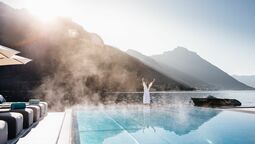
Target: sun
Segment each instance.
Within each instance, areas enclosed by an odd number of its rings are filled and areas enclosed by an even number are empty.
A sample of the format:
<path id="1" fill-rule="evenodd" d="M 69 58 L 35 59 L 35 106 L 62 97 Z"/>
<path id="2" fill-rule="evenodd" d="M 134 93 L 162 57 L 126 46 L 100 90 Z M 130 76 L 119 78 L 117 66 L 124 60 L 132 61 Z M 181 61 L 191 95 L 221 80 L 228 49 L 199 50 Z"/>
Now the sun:
<path id="1" fill-rule="evenodd" d="M 30 12 L 35 16 L 41 20 L 45 21 L 49 21 L 54 19 L 55 18 L 59 16 L 70 17 L 71 17 L 71 15 L 70 11 L 71 7 L 67 0 L 27 0 L 26 3 L 26 9 Z"/>

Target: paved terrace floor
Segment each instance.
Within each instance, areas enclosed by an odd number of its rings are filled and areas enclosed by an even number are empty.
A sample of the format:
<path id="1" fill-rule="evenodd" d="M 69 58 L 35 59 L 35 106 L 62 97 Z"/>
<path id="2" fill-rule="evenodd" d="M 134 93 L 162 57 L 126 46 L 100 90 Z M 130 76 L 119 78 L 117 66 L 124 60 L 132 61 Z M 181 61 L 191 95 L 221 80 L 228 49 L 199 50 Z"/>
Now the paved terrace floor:
<path id="1" fill-rule="evenodd" d="M 67 112 L 49 112 L 47 116 L 41 121 L 39 123 L 36 127 L 32 128 L 30 132 L 25 136 L 24 137 L 19 139 L 17 143 L 18 144 L 54 144 L 61 143 L 58 141 L 62 141 L 60 142 L 63 143 L 63 141 L 67 143 L 69 142 L 68 138 L 69 136 L 70 137 L 66 131 L 70 131 L 69 127 L 67 126 L 67 122 L 71 121 L 70 120 L 70 116 L 66 116 L 68 115 Z M 68 118 L 68 121 L 65 119 Z M 67 136 L 67 137 L 63 137 L 63 136 Z M 65 138 L 65 140 L 62 139 Z M 65 130 L 62 129 L 64 128 Z M 64 125 L 65 123 L 65 127 Z"/>

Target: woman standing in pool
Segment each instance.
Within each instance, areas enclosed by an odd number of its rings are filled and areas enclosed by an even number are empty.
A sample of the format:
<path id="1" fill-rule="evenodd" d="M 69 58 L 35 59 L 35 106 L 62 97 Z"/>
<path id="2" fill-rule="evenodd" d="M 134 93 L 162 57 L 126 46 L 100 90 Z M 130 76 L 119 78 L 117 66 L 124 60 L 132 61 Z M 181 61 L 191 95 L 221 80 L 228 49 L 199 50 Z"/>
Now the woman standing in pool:
<path id="1" fill-rule="evenodd" d="M 150 104 L 151 103 L 150 92 L 149 91 L 151 87 L 155 81 L 155 80 L 154 78 L 152 82 L 150 82 L 150 83 L 147 87 L 147 85 L 145 81 L 144 82 L 144 78 L 142 78 L 142 82 L 144 90 L 143 99 L 143 103 L 146 104 Z"/>

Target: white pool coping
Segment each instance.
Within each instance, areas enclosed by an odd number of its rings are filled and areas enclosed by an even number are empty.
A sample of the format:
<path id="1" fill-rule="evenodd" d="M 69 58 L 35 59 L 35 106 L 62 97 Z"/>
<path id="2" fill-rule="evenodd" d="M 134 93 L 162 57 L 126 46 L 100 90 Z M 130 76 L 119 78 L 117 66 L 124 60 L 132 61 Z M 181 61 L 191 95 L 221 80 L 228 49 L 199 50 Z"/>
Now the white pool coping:
<path id="1" fill-rule="evenodd" d="M 67 109 L 65 112 L 65 117 L 63 122 L 62 127 L 60 131 L 59 137 L 57 143 L 58 144 L 71 144 L 72 142 L 72 111 L 71 109 Z"/>
<path id="2" fill-rule="evenodd" d="M 228 110 L 234 111 L 248 113 L 255 114 L 255 107 L 245 107 L 241 108 L 234 108 Z"/>

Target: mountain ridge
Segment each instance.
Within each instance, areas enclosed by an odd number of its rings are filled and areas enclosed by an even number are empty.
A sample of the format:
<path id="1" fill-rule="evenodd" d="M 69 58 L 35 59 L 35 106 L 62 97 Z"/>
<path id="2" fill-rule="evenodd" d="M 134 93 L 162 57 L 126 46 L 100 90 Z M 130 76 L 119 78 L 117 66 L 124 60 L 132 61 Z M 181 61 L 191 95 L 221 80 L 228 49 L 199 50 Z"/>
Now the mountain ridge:
<path id="1" fill-rule="evenodd" d="M 142 54 L 133 50 L 128 50 L 127 53 L 139 59 L 143 62 L 151 67 L 153 67 L 157 70 L 180 82 L 196 88 L 196 89 L 207 90 L 241 90 L 252 89 L 252 88 L 238 81 L 229 75 L 225 72 L 206 60 L 201 57 L 195 52 L 191 51 L 186 48 L 182 47 L 178 47 L 172 50 L 164 52 L 161 54 L 149 56 L 142 55 Z M 162 69 L 163 66 L 163 70 L 160 71 L 159 64 Z"/>
<path id="2" fill-rule="evenodd" d="M 177 81 L 186 85 L 188 85 L 197 89 L 204 89 L 204 90 L 208 88 L 209 86 L 208 84 L 199 80 L 197 80 L 191 77 L 187 74 L 177 70 L 173 68 L 163 64 L 161 64 L 157 62 L 153 59 L 144 55 L 143 54 L 138 52 L 134 50 L 127 50 L 126 52 L 130 55 L 140 60 L 144 63 L 158 71 L 159 71 L 164 74 L 171 78 L 176 80 Z M 210 87 L 212 87 L 211 85 Z"/>
<path id="3" fill-rule="evenodd" d="M 225 72 L 201 57 L 196 53 L 181 47 L 177 47 L 177 48 L 161 55 L 155 55 L 151 56 L 152 58 L 158 62 L 172 67 L 182 72 L 187 72 L 193 77 L 197 79 L 205 82 L 216 87 L 216 89 L 238 90 L 247 89 L 252 89 L 252 88 L 238 81 Z"/>

